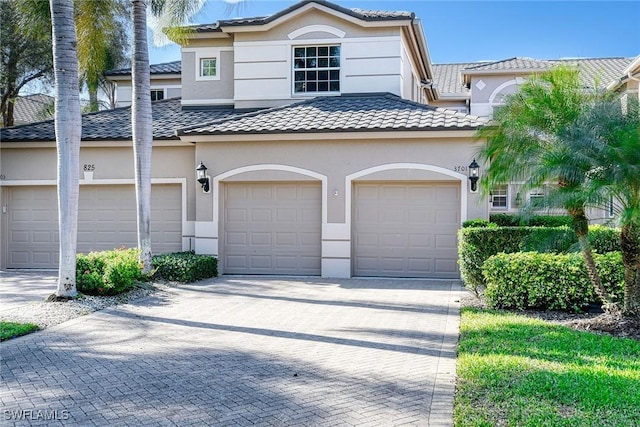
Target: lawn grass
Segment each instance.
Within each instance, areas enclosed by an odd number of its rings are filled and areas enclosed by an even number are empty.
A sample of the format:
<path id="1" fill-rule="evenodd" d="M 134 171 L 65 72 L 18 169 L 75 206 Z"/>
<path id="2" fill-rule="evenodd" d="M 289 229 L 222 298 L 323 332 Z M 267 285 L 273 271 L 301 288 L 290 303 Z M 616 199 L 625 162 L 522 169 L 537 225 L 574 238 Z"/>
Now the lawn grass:
<path id="1" fill-rule="evenodd" d="M 34 331 L 38 330 L 38 326 L 34 324 L 28 323 L 23 324 L 23 323 L 0 321 L 0 341 L 4 341 L 9 339 L 30 333 Z"/>
<path id="2" fill-rule="evenodd" d="M 458 426 L 640 426 L 640 342 L 630 339 L 583 332 L 537 319 L 502 312 L 464 308 L 462 312 L 461 331 L 457 363 L 457 387 L 455 400 L 454 423 Z"/>

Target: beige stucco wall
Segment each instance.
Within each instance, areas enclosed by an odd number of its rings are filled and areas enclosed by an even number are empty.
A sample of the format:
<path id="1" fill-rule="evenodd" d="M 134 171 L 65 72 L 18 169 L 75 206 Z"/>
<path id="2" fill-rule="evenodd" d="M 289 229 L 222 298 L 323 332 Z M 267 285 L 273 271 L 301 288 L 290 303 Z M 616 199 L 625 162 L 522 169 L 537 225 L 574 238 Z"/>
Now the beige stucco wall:
<path id="1" fill-rule="evenodd" d="M 356 24 L 337 17 L 320 10 L 311 9 L 266 31 L 254 32 L 239 32 L 234 35 L 236 42 L 265 41 L 270 41 L 287 40 L 289 33 L 304 27 L 312 25 L 326 25 L 338 28 L 346 33 L 345 38 L 367 37 L 376 36 L 399 36 L 399 28 L 390 27 L 384 28 L 380 27 L 372 28 L 366 28 Z M 309 33 L 298 38 L 302 40 L 315 38 L 314 33 Z M 323 32 L 322 37 L 327 37 L 327 34 Z"/>
<path id="2" fill-rule="evenodd" d="M 34 185 L 41 185 L 45 182 L 55 184 L 57 164 L 55 144 L 51 143 L 47 146 L 29 147 L 29 143 L 4 143 L 0 152 L 0 169 L 3 176 L 2 185 L 7 186 L 17 183 L 24 185 L 32 181 Z M 78 171 L 80 179 L 84 179 L 84 165 L 93 165 L 93 182 L 98 184 L 100 180 L 134 179 L 133 151 L 130 143 L 114 142 L 114 146 L 109 147 L 99 146 L 105 143 L 83 143 L 80 154 L 80 170 Z M 191 221 L 195 219 L 195 195 L 197 189 L 194 170 L 196 166 L 193 145 L 181 146 L 157 146 L 153 147 L 152 164 L 152 179 L 160 179 L 181 178 L 186 179 L 186 214 L 187 220 Z M 20 148 L 21 144 L 27 148 Z"/>
<path id="3" fill-rule="evenodd" d="M 192 102 L 184 105 L 197 105 L 198 101 L 202 101 L 203 104 L 209 104 L 218 101 L 230 100 L 234 99 L 234 52 L 229 50 L 219 52 L 218 67 L 220 78 L 219 80 L 196 80 L 196 75 L 199 69 L 196 52 L 183 50 L 182 55 L 182 100 Z"/>
<path id="4" fill-rule="evenodd" d="M 331 196 L 327 201 L 327 223 L 345 223 L 346 204 L 345 195 L 346 176 L 371 167 L 399 163 L 409 163 L 434 166 L 453 171 L 458 167 L 467 165 L 472 161 L 476 149 L 470 139 L 450 139 L 376 140 L 346 141 L 330 138 L 326 140 L 290 141 L 204 142 L 196 143 L 196 158 L 206 163 L 213 178 L 242 167 L 268 164 L 301 168 L 327 177 L 327 189 Z M 380 172 L 361 178 L 379 180 L 427 180 L 456 181 L 454 177 L 432 171 L 402 168 Z M 235 175 L 226 178 L 221 182 L 238 180 L 253 181 L 289 180 L 298 181 L 314 179 L 301 174 L 268 169 Z M 212 195 L 198 193 L 196 221 L 212 221 L 214 208 Z M 478 194 L 469 194 L 467 212 L 467 218 L 486 218 L 488 214 L 486 204 L 481 202 Z M 338 196 L 332 196 L 337 189 Z"/>

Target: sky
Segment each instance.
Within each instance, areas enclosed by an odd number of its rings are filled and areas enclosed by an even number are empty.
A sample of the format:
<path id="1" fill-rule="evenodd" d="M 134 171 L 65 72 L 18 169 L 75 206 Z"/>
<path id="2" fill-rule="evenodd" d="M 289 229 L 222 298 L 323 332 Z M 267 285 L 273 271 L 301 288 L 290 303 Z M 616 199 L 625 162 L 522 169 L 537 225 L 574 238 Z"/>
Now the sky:
<path id="1" fill-rule="evenodd" d="M 640 55 L 640 1 L 459 1 L 455 0 L 441 1 L 422 0 L 390 1 L 337 0 L 332 2 L 348 8 L 412 11 L 421 20 L 433 64 L 507 59 L 515 56 L 542 59 L 550 59 L 584 57 L 634 57 Z M 275 13 L 292 5 L 298 1 L 248 0 L 238 2 L 231 10 L 226 0 L 206 0 L 203 9 L 191 19 L 191 23 L 203 24 L 231 18 L 265 16 Z M 150 47 L 150 60 L 151 64 L 180 60 L 180 47 L 173 44 L 166 47 Z"/>

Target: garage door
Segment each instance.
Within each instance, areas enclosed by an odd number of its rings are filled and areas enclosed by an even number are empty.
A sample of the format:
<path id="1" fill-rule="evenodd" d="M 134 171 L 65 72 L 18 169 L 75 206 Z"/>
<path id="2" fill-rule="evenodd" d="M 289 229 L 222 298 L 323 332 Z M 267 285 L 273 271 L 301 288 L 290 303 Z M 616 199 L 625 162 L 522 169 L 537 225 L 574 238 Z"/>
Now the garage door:
<path id="1" fill-rule="evenodd" d="M 58 231 L 57 196 L 55 187 L 13 187 L 8 190 L 8 251 L 7 268 L 56 268 L 58 263 Z M 92 251 L 109 250 L 123 246 L 130 248 L 137 246 L 135 191 L 133 186 L 83 186 L 80 189 L 78 220 L 78 252 L 86 253 Z M 156 253 L 169 252 L 181 250 L 182 244 L 181 188 L 177 185 L 152 185 L 152 222 L 151 226 L 152 250 Z"/>
<path id="2" fill-rule="evenodd" d="M 457 259 L 457 233 L 460 223 L 460 183 L 438 182 L 436 183 L 357 183 L 354 188 L 354 276 L 452 278 L 458 278 Z"/>
<path id="3" fill-rule="evenodd" d="M 224 237 L 223 268 L 225 274 L 273 274 L 296 275 L 319 275 L 321 263 L 321 185 L 312 183 L 229 183 L 225 185 L 224 216 Z"/>

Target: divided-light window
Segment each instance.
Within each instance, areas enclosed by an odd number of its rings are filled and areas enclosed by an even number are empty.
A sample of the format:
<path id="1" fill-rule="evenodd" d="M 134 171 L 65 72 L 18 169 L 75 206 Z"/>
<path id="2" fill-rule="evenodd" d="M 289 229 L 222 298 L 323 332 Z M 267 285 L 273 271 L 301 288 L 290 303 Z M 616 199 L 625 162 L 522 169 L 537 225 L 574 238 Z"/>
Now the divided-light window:
<path id="1" fill-rule="evenodd" d="M 200 58 L 200 77 L 215 77 L 217 74 L 217 58 Z"/>
<path id="2" fill-rule="evenodd" d="M 496 186 L 491 192 L 491 202 L 493 208 L 507 208 L 507 185 L 502 185 L 500 186 Z"/>
<path id="3" fill-rule="evenodd" d="M 151 95 L 151 99 L 152 101 L 156 101 L 163 100 L 164 98 L 164 89 L 153 89 L 150 91 Z"/>
<path id="4" fill-rule="evenodd" d="M 340 45 L 324 45 L 322 46 L 314 46 L 294 47 L 294 93 L 300 93 L 331 92 L 340 92 Z"/>

